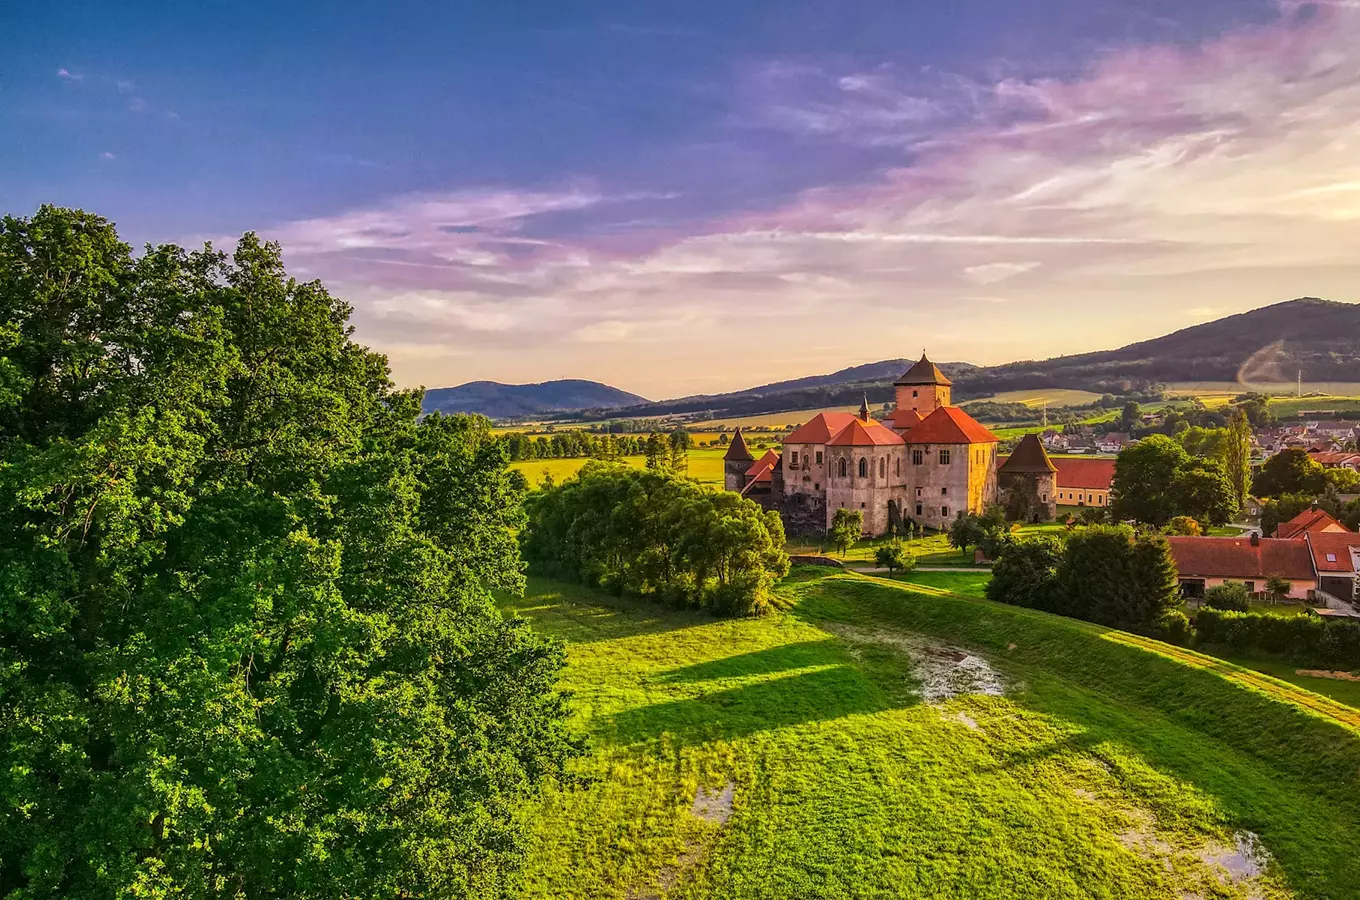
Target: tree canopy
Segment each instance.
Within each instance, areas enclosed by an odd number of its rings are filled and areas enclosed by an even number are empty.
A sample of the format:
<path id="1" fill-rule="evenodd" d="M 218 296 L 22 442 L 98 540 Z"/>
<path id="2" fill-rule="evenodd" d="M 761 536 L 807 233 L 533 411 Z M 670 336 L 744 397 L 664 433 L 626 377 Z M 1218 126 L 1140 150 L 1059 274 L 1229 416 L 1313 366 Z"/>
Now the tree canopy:
<path id="1" fill-rule="evenodd" d="M 1226 524 L 1238 509 L 1235 488 L 1224 466 L 1220 461 L 1192 456 L 1176 441 L 1164 435 L 1153 435 L 1122 451 L 1117 458 L 1112 485 L 1111 514 L 1118 520 L 1129 519 L 1159 527 L 1178 516 L 1186 516 L 1214 525 Z"/>
<path id="2" fill-rule="evenodd" d="M 1252 490 L 1256 496 L 1274 498 L 1289 494 L 1301 494 L 1315 497 L 1323 492 L 1327 484 L 1325 468 L 1301 449 L 1289 448 L 1276 453 L 1267 460 L 1253 482 Z"/>
<path id="3" fill-rule="evenodd" d="M 135 258 L 107 221 L 81 212 L 45 207 L 30 219 L 0 219 L 0 793 L 0 893 L 13 897 L 494 897 L 504 894 L 522 847 L 515 809 L 575 751 L 554 686 L 562 655 L 495 610 L 489 588 L 519 589 L 523 581 L 513 539 L 525 484 L 506 469 L 504 451 L 481 418 L 420 416 L 420 394 L 393 389 L 384 358 L 350 340 L 349 308 L 318 284 L 289 279 L 277 248 L 246 234 L 232 254 L 159 245 Z"/>

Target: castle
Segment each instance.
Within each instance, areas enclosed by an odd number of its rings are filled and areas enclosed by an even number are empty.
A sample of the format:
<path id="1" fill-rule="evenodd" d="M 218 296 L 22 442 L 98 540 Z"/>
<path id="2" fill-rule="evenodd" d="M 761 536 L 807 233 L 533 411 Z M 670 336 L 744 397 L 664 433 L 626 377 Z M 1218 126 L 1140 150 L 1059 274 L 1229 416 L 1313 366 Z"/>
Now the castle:
<path id="1" fill-rule="evenodd" d="M 825 534 L 838 508 L 861 510 L 865 535 L 880 535 L 909 519 L 932 529 L 945 529 L 962 512 L 978 512 L 998 498 L 997 437 L 950 401 L 951 381 L 924 355 L 895 382 L 896 408 L 882 423 L 870 417 L 866 399 L 858 413 L 821 412 L 783 439 L 782 454 L 771 451 L 755 461 L 738 429 L 724 459 L 724 485 L 780 513 L 789 534 Z"/>

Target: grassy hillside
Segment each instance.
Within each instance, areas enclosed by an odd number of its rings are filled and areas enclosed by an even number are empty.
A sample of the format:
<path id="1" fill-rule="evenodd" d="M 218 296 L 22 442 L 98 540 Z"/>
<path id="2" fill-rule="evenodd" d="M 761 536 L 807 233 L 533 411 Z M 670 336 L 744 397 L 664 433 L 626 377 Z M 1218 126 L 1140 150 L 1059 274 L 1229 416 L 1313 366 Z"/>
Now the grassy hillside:
<path id="1" fill-rule="evenodd" d="M 506 606 L 566 643 L 576 725 L 591 741 L 578 783 L 554 788 L 524 819 L 533 836 L 524 897 L 829 897 L 1049 898 L 1258 897 L 1346 898 L 1360 895 L 1360 858 L 1349 848 L 1360 819 L 1356 782 L 1360 767 L 1360 712 L 1230 664 L 1068 620 L 945 594 L 937 589 L 802 569 L 781 588 L 787 612 L 759 620 L 717 621 L 541 581 Z"/>
<path id="2" fill-rule="evenodd" d="M 497 419 L 521 417 L 584 409 L 624 407 L 647 402 L 646 398 L 597 382 L 575 379 L 565 379 L 534 384 L 512 385 L 489 381 L 471 382 L 454 387 L 429 389 L 425 392 L 423 407 L 425 412 L 476 413 Z"/>

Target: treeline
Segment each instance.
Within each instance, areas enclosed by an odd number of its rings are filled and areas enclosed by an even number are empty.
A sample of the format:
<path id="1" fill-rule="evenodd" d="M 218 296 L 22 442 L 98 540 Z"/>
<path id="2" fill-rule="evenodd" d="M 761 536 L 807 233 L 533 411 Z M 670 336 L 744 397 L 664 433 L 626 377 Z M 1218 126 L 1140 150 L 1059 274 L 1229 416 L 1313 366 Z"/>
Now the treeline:
<path id="1" fill-rule="evenodd" d="M 682 428 L 667 433 L 655 432 L 639 436 L 609 433 L 599 434 L 581 430 L 564 430 L 545 435 L 533 435 L 517 432 L 503 434 L 500 439 L 510 461 L 544 459 L 581 458 L 610 461 L 629 456 L 657 456 L 664 454 L 673 457 L 673 465 L 678 465 L 678 456 L 688 451 L 693 445 L 692 436 Z"/>
<path id="2" fill-rule="evenodd" d="M 619 595 L 632 595 L 729 616 L 758 614 L 768 609 L 770 588 L 789 568 L 780 516 L 734 493 L 710 490 L 664 472 L 635 470 L 591 461 L 573 478 L 535 492 L 526 500 L 527 524 L 519 536 L 524 557 L 534 572 L 603 588 Z"/>
<path id="3" fill-rule="evenodd" d="M 1051 612 L 1104 625 L 1158 635 L 1188 629 L 1188 623 L 1180 608 L 1178 576 L 1167 539 L 1158 534 L 1119 525 L 1087 527 L 1063 538 L 1051 537 L 1003 541 L 986 592 L 990 600 Z"/>

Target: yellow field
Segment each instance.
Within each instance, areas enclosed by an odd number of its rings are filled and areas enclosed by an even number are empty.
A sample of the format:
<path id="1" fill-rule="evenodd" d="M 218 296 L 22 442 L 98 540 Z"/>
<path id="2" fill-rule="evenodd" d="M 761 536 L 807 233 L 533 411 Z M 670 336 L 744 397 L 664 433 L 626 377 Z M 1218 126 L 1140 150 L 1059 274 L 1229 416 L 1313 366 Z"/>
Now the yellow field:
<path id="1" fill-rule="evenodd" d="M 960 401 L 960 405 L 965 407 L 973 403 L 991 402 L 1000 403 L 1020 403 L 1030 407 L 1039 408 L 1046 402 L 1050 408 L 1087 405 L 1100 399 L 1103 395 L 1081 390 L 1052 388 L 1048 389 L 1002 392 L 985 398 Z"/>
<path id="2" fill-rule="evenodd" d="M 755 415 L 730 417 L 721 419 L 691 423 L 689 428 L 724 429 L 730 430 L 737 427 L 768 427 L 772 428 L 795 427 L 802 424 L 821 412 L 830 411 L 858 412 L 859 404 L 844 406 L 820 408 Z M 875 409 L 882 404 L 874 404 Z"/>
<path id="3" fill-rule="evenodd" d="M 519 461 L 511 464 L 511 468 L 524 473 L 531 485 L 536 486 L 543 480 L 545 474 L 551 474 L 553 479 L 558 483 L 575 475 L 588 460 L 584 459 L 550 459 Z M 719 448 L 711 449 L 691 450 L 688 454 L 689 476 L 704 484 L 719 486 L 723 483 L 723 467 L 722 456 L 726 450 Z M 643 456 L 625 457 L 621 462 L 635 468 L 643 468 L 645 461 Z"/>
<path id="4" fill-rule="evenodd" d="M 1168 385 L 1168 393 L 1174 395 L 1204 397 L 1220 395 L 1231 398 L 1246 392 L 1257 392 L 1278 396 L 1295 394 L 1299 385 L 1293 382 L 1277 383 L 1240 384 L 1233 382 L 1178 382 Z M 1304 393 L 1317 392 L 1337 397 L 1360 397 L 1360 383 L 1350 382 L 1305 382 L 1301 385 Z"/>

